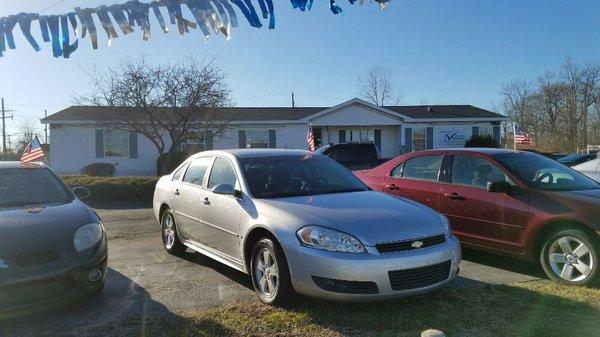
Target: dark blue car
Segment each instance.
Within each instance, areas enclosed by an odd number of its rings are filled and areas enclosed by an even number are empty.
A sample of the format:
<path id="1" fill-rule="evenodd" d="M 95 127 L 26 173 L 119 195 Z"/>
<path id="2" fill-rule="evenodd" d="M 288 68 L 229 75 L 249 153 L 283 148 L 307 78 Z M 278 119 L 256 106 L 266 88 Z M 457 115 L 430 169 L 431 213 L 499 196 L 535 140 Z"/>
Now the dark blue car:
<path id="1" fill-rule="evenodd" d="M 77 188 L 72 192 L 49 168 L 42 164 L 23 164 L 16 162 L 0 163 L 0 319 L 59 301 L 78 298 L 101 291 L 104 285 L 107 267 L 107 238 L 100 218 L 95 212 L 81 201 L 78 197 L 86 197 L 90 193 L 84 188 Z"/>

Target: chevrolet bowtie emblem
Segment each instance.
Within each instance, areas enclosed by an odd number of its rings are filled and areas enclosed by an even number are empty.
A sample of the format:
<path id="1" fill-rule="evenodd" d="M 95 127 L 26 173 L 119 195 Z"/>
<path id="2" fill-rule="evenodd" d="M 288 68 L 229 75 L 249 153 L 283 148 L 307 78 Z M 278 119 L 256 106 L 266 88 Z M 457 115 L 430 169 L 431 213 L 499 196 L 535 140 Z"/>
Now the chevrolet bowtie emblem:
<path id="1" fill-rule="evenodd" d="M 421 241 L 414 241 L 413 243 L 412 241 L 411 247 L 417 249 L 422 247 L 423 246 L 423 242 Z"/>
<path id="2" fill-rule="evenodd" d="M 4 260 L 0 259 L 0 269 L 10 269 L 10 267 Z"/>

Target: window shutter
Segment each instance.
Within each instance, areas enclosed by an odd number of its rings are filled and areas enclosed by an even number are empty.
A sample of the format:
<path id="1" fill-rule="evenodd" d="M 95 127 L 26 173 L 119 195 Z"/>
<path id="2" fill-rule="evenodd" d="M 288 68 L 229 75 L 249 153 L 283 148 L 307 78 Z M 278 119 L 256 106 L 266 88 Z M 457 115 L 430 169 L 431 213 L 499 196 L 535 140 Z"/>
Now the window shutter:
<path id="1" fill-rule="evenodd" d="M 246 148 L 246 135 L 245 130 L 238 130 L 239 148 Z"/>
<path id="2" fill-rule="evenodd" d="M 276 130 L 269 130 L 269 148 L 275 148 L 277 147 L 276 140 Z"/>
<path id="3" fill-rule="evenodd" d="M 479 135 L 479 127 L 477 126 L 473 126 L 472 129 L 472 137 L 475 137 Z"/>
<path id="4" fill-rule="evenodd" d="M 96 154 L 96 158 L 104 158 L 104 130 L 95 130 L 95 142 Z"/>
<path id="5" fill-rule="evenodd" d="M 374 142 L 379 151 L 381 151 L 381 129 L 374 129 Z"/>
<path id="6" fill-rule="evenodd" d="M 412 150 L 412 128 L 408 127 L 406 128 L 405 129 L 405 145 L 408 152 L 411 152 Z"/>
<path id="7" fill-rule="evenodd" d="M 339 138 L 338 143 L 346 143 L 346 130 L 339 130 Z"/>
<path id="8" fill-rule="evenodd" d="M 429 149 L 433 149 L 433 127 L 428 127 L 427 130 L 427 141 L 426 148 Z"/>
<path id="9" fill-rule="evenodd" d="M 500 126 L 494 126 L 493 129 L 493 137 L 496 143 L 496 146 L 499 147 L 500 145 L 500 140 L 501 142 L 500 135 Z"/>
<path id="10" fill-rule="evenodd" d="M 206 130 L 204 133 L 205 150 L 213 150 L 213 135 L 212 130 Z"/>
<path id="11" fill-rule="evenodd" d="M 129 150 L 130 158 L 134 159 L 138 158 L 138 140 L 137 133 L 133 131 L 129 131 Z"/>

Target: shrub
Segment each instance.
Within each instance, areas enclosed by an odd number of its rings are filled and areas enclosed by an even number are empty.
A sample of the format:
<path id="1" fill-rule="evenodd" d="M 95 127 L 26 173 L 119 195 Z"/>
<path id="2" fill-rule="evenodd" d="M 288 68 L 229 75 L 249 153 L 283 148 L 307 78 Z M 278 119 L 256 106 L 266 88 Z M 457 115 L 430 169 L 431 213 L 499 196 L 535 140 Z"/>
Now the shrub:
<path id="1" fill-rule="evenodd" d="M 192 154 L 187 152 L 172 152 L 170 153 L 166 153 L 160 156 L 157 160 L 157 175 L 160 176 L 165 175 L 170 173 L 188 158 Z"/>
<path id="2" fill-rule="evenodd" d="M 493 148 L 497 148 L 498 146 L 497 142 L 496 141 L 491 134 L 481 134 L 481 135 L 477 135 L 472 137 L 466 141 L 465 146 L 465 147 L 469 147 L 474 148 L 472 147 Z"/>
<path id="3" fill-rule="evenodd" d="M 115 165 L 108 163 L 92 163 L 82 168 L 81 171 L 82 174 L 94 177 L 114 177 L 116 170 Z"/>
<path id="4" fill-rule="evenodd" d="M 79 176 L 63 176 L 62 179 L 68 186 L 73 187 L 82 186 L 88 188 L 91 193 L 90 197 L 84 201 L 89 202 L 122 202 L 126 201 L 143 202 L 152 202 L 155 186 L 159 178 L 157 177 L 101 177 Z"/>

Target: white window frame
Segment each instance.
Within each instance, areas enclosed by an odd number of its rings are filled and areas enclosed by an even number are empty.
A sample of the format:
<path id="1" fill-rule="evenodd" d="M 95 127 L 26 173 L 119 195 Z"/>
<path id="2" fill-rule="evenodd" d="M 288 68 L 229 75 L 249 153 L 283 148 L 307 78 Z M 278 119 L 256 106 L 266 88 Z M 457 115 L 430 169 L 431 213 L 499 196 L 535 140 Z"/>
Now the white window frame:
<path id="1" fill-rule="evenodd" d="M 246 129 L 245 132 L 246 142 L 245 146 L 247 147 L 245 148 L 269 148 L 271 144 L 270 143 L 270 133 L 268 129 Z M 260 133 L 258 132 L 266 134 L 266 143 L 263 142 L 259 143 L 253 143 L 249 140 L 251 140 L 250 134 L 253 133 Z M 253 144 L 266 144 L 266 146 L 256 147 L 250 146 Z"/>
<path id="2" fill-rule="evenodd" d="M 118 130 L 104 130 L 103 151 L 105 159 L 106 158 L 129 158 L 130 156 L 130 142 L 129 133 L 128 131 Z M 108 148 L 107 144 L 109 143 L 108 139 L 109 139 L 111 133 L 121 133 L 124 135 L 125 139 L 125 148 L 123 152 L 123 155 L 112 155 L 108 154 Z M 113 145 L 115 144 L 110 144 Z"/>
<path id="3" fill-rule="evenodd" d="M 427 129 L 425 128 L 414 128 L 412 132 L 412 151 L 417 151 L 426 150 L 427 148 Z M 423 146 L 422 148 L 416 146 L 416 145 L 417 140 L 420 144 L 422 142 Z"/>

